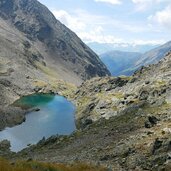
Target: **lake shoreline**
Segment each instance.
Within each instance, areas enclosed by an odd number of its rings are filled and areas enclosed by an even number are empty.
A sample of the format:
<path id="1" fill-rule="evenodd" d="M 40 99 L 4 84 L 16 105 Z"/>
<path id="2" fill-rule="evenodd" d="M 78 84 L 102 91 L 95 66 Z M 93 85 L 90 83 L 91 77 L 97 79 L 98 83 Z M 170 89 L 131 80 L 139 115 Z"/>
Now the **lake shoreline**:
<path id="1" fill-rule="evenodd" d="M 18 104 L 20 104 L 21 106 L 22 101 L 25 108 L 26 104 L 26 101 L 30 106 L 32 102 L 33 104 L 32 108 L 25 110 L 25 118 L 21 121 L 24 121 L 20 124 L 10 128 L 8 127 L 4 130 L 0 132 L 1 138 L 2 140 L 6 139 L 10 140 L 11 137 L 14 141 L 18 141 L 10 136 L 14 134 L 15 135 L 20 136 L 19 131 L 21 135 L 21 130 L 25 130 L 24 137 L 26 134 L 28 138 L 30 131 L 34 134 L 30 136 L 30 139 L 37 139 L 32 143 L 36 143 L 40 140 L 45 136 L 47 138 L 53 135 L 59 134 L 62 135 L 68 135 L 73 132 L 76 128 L 75 123 L 75 107 L 72 103 L 62 96 L 49 94 L 32 94 L 34 95 L 25 96 L 21 98 Z M 31 141 L 27 140 L 25 144 L 25 148 L 27 144 L 32 144 Z M 37 135 L 34 135 L 35 131 L 38 130 Z M 20 142 L 18 142 L 18 144 L 23 141 L 21 137 L 20 138 Z M 14 131 L 11 131 L 16 129 L 18 131 L 12 132 Z M 29 132 L 27 133 L 27 129 L 29 129 Z M 50 128 L 52 131 L 52 133 L 50 133 Z M 60 132 L 54 132 L 58 130 Z M 1 137 L 6 137 L 7 135 L 7 138 L 3 138 Z M 30 130 L 32 129 L 34 130 L 32 131 Z M 2 134 L 6 134 L 5 136 Z M 68 127 L 71 126 L 71 128 Z M 41 133 L 43 132 L 44 134 Z"/>

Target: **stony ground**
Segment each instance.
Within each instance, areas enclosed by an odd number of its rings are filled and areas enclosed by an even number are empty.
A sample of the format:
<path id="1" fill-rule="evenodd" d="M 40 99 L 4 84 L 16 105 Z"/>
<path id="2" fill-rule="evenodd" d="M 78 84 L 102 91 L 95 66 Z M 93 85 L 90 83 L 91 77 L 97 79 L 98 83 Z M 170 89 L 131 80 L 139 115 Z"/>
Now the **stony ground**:
<path id="1" fill-rule="evenodd" d="M 96 78 L 86 82 L 81 85 L 72 97 L 78 109 L 76 114 L 78 130 L 70 136 L 53 136 L 46 140 L 42 139 L 36 146 L 32 146 L 24 150 L 16 155 L 12 154 L 11 158 L 33 159 L 42 161 L 61 162 L 68 163 L 78 161 L 88 162 L 99 165 L 104 165 L 113 170 L 123 171 L 128 170 L 171 170 L 171 85 L 171 72 L 170 68 L 171 64 L 171 56 L 169 53 L 164 59 L 157 64 L 148 67 L 144 67 L 131 77 L 126 77 L 114 78 L 110 77 L 100 78 Z"/>

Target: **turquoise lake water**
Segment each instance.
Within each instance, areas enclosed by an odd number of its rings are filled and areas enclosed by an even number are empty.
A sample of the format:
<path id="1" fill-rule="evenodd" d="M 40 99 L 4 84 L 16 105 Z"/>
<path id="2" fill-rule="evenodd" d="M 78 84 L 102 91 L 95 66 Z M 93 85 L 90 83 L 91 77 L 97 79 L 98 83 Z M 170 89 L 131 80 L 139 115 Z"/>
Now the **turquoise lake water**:
<path id="1" fill-rule="evenodd" d="M 36 143 L 44 137 L 48 138 L 49 137 L 56 134 L 61 135 L 68 135 L 70 134 L 76 129 L 75 124 L 75 120 L 74 116 L 75 112 L 75 108 L 73 104 L 63 97 L 59 96 L 41 94 L 37 94 L 35 95 L 27 96 L 22 98 L 18 101 L 16 102 L 18 106 L 25 107 L 23 108 L 31 107 L 38 108 L 41 110 L 36 112 L 36 111 L 28 113 L 26 116 L 26 121 L 20 125 L 16 126 L 12 128 L 7 128 L 4 130 L 0 132 L 0 141 L 6 139 L 10 141 L 11 143 L 11 150 L 17 152 L 21 150 L 26 147 L 27 147 L 28 144 L 34 144 Z"/>

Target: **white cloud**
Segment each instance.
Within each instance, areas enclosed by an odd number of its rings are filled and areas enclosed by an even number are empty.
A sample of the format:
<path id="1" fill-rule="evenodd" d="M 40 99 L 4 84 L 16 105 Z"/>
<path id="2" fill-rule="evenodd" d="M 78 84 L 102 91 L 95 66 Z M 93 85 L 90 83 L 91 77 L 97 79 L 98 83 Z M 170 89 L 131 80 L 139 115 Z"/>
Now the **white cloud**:
<path id="1" fill-rule="evenodd" d="M 67 12 L 63 10 L 53 10 L 53 13 L 56 17 L 59 20 L 68 27 L 76 33 L 83 41 L 87 43 L 91 42 L 106 43 L 112 43 L 117 44 L 128 43 L 128 42 L 132 44 L 161 44 L 161 40 L 149 40 L 151 41 L 145 40 L 136 40 L 136 38 L 131 40 L 126 40 L 116 34 L 119 32 L 127 32 L 131 34 L 142 33 L 146 34 L 148 32 L 155 31 L 156 28 L 147 25 L 143 25 L 141 24 L 137 25 L 133 23 L 128 22 L 128 23 L 110 18 L 109 16 L 105 16 L 92 14 L 86 11 L 82 10 L 79 9 L 71 12 Z"/>
<path id="2" fill-rule="evenodd" d="M 82 32 L 78 33 L 78 37 L 79 36 L 87 43 L 93 42 L 104 43 L 120 43 L 124 41 L 120 38 L 118 38 L 112 35 L 108 34 L 104 34 L 103 29 L 102 27 L 97 27 L 95 28 L 89 32 Z"/>
<path id="3" fill-rule="evenodd" d="M 56 11 L 52 11 L 56 18 L 72 30 L 77 33 L 77 34 L 80 38 L 86 42 L 93 42 L 95 41 L 100 43 L 104 42 L 108 43 L 112 43 L 121 41 L 121 39 L 108 34 L 107 35 L 105 34 L 104 33 L 103 25 L 107 26 L 106 25 L 108 21 L 104 16 L 93 15 L 86 12 L 87 11 L 80 10 L 76 10 L 74 13 L 70 14 L 67 12 L 63 10 L 54 10 Z M 91 17 L 91 21 L 90 19 Z"/>
<path id="4" fill-rule="evenodd" d="M 139 11 L 144 11 L 151 8 L 152 7 L 153 7 L 158 4 L 164 3 L 168 2 L 166 3 L 170 3 L 171 1 L 169 0 L 132 0 L 132 1 L 136 6 L 136 10 Z"/>
<path id="5" fill-rule="evenodd" d="M 71 29 L 75 31 L 84 30 L 86 26 L 84 22 L 80 21 L 82 20 L 78 18 L 71 15 L 67 12 L 63 10 L 56 10 L 52 11 L 56 18 L 60 21 L 65 25 Z"/>
<path id="6" fill-rule="evenodd" d="M 95 2 L 100 2 L 109 3 L 113 5 L 118 5 L 122 4 L 121 0 L 95 0 Z"/>
<path id="7" fill-rule="evenodd" d="M 150 6 L 151 6 L 153 0 L 132 0 L 132 2 L 136 4 L 136 10 L 139 11 L 144 11 L 146 9 Z"/>
<path id="8" fill-rule="evenodd" d="M 148 18 L 149 20 L 150 21 L 158 23 L 160 25 L 165 27 L 166 28 L 171 29 L 171 5 L 167 7 L 163 10 L 157 12 L 153 15 L 152 15 Z"/>

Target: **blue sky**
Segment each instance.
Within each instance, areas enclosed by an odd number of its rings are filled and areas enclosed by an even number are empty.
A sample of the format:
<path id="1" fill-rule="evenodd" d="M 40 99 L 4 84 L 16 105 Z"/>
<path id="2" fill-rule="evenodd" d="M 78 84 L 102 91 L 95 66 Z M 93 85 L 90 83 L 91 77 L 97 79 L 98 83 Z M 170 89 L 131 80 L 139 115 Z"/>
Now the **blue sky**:
<path id="1" fill-rule="evenodd" d="M 38 0 L 42 3 L 48 7 L 53 13 L 56 17 L 60 21 L 72 30 L 86 43 L 90 42 L 109 43 L 120 43 L 143 44 L 161 44 L 171 40 L 171 0 Z"/>

